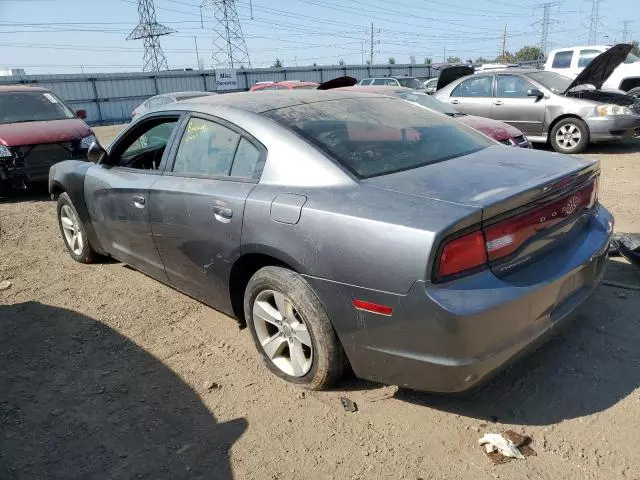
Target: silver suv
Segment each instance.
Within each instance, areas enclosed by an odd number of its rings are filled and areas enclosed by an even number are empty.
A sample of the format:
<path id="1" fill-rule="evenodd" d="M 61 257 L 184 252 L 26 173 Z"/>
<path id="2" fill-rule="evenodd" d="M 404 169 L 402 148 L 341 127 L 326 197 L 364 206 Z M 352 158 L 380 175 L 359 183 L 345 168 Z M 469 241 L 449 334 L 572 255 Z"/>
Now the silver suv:
<path id="1" fill-rule="evenodd" d="M 410 88 L 414 90 L 424 90 L 425 86 L 421 81 L 414 77 L 374 77 L 360 80 L 357 85 L 362 85 L 389 86 Z"/>

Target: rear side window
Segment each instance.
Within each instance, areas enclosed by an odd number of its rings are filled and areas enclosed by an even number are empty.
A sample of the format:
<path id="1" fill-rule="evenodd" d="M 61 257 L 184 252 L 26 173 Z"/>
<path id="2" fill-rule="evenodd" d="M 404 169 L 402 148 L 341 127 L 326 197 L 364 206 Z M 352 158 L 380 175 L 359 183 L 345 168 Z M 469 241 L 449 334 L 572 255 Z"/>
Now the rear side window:
<path id="1" fill-rule="evenodd" d="M 573 55 L 573 50 L 568 51 L 561 51 L 556 53 L 553 60 L 552 64 L 552 68 L 570 68 L 571 62 Z"/>
<path id="2" fill-rule="evenodd" d="M 586 67 L 594 58 L 598 56 L 601 52 L 597 50 L 580 50 L 578 62 L 578 67 Z"/>
<path id="3" fill-rule="evenodd" d="M 363 97 L 298 105 L 265 112 L 263 114 L 303 137 L 359 178 L 367 178 L 415 168 L 478 151 L 493 144 L 490 139 L 445 116 L 399 99 L 383 97 L 377 98 L 367 98 Z"/>
<path id="4" fill-rule="evenodd" d="M 475 76 L 462 82 L 455 88 L 451 94 L 452 97 L 492 97 L 492 88 L 493 78 L 492 76 L 476 77 Z"/>
<path id="5" fill-rule="evenodd" d="M 234 155 L 240 139 L 240 135 L 234 131 L 219 124 L 199 118 L 191 118 L 180 141 L 173 168 L 173 173 L 219 176 L 229 176 Z"/>
<path id="6" fill-rule="evenodd" d="M 391 79 L 374 79 L 372 84 L 375 85 L 387 85 L 398 86 L 398 84 L 395 80 Z"/>
<path id="7" fill-rule="evenodd" d="M 360 85 L 371 85 L 371 84 L 373 80 L 371 79 L 364 79 L 359 82 Z"/>
<path id="8" fill-rule="evenodd" d="M 230 175 L 233 177 L 246 178 L 255 178 L 255 175 L 261 155 L 261 151 L 245 138 L 241 138 L 234 159 Z"/>

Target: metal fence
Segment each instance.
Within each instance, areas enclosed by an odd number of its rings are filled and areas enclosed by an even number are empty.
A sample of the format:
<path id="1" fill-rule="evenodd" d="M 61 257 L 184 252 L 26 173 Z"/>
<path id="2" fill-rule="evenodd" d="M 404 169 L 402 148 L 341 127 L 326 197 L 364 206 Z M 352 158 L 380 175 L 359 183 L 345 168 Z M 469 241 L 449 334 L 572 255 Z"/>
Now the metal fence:
<path id="1" fill-rule="evenodd" d="M 87 111 L 87 122 L 94 125 L 103 125 L 129 122 L 132 110 L 146 99 L 154 95 L 178 91 L 219 91 L 214 70 L 197 70 L 195 71 L 174 71 L 146 73 L 61 74 L 55 75 L 32 75 L 0 77 L 0 85 L 13 84 L 26 84 L 48 88 L 54 92 L 75 110 L 82 109 Z M 256 82 L 292 80 L 311 81 L 320 83 L 338 77 L 346 75 L 359 79 L 374 76 L 409 76 L 430 78 L 436 74 L 435 69 L 428 65 L 349 65 L 345 66 L 324 66 L 281 68 L 243 69 L 237 70 L 237 91 L 246 90 Z"/>

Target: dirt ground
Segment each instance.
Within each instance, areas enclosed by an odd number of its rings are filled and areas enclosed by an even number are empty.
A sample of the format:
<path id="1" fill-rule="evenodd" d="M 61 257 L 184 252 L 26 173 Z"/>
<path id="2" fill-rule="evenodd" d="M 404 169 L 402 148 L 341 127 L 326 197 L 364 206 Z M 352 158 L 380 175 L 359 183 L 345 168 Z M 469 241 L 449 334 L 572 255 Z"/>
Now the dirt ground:
<path id="1" fill-rule="evenodd" d="M 347 378 L 331 392 L 304 392 L 270 375 L 259 361 L 247 330 L 240 330 L 235 321 L 119 263 L 84 265 L 74 262 L 66 252 L 56 224 L 54 203 L 40 195 L 0 201 L 0 278 L 12 281 L 12 287 L 0 293 L 0 479 L 162 479 L 185 478 L 220 479 L 477 479 L 492 478 L 515 479 L 640 478 L 640 348 L 640 292 L 600 286 L 569 330 L 495 379 L 487 388 L 468 398 L 437 396 Z M 640 141 L 593 148 L 585 154 L 602 160 L 601 201 L 615 213 L 618 231 L 640 232 Z M 476 444 L 485 433 L 510 429 L 531 435 L 537 456 L 499 466 L 492 465 Z M 623 261 L 611 260 L 606 279 L 640 284 L 640 273 Z M 345 413 L 338 398 L 345 395 L 357 403 L 358 412 Z M 98 129 L 104 143 L 111 138 L 118 127 Z"/>

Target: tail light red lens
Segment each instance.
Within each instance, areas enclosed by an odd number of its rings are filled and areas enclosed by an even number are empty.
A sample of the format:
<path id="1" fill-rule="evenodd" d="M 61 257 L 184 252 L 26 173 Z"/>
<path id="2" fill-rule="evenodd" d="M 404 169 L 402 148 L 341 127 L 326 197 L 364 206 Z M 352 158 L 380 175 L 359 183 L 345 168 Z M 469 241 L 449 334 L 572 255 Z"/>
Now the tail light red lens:
<path id="1" fill-rule="evenodd" d="M 451 240 L 445 243 L 440 256 L 436 275 L 441 278 L 477 268 L 487 263 L 512 254 L 528 240 L 542 230 L 549 228 L 593 206 L 597 202 L 598 186 L 598 178 L 585 186 L 548 203 L 471 233 Z"/>
<path id="2" fill-rule="evenodd" d="M 487 258 L 485 250 L 485 242 L 483 233 L 480 231 L 476 231 L 469 234 L 454 239 L 446 243 L 441 253 L 438 271 L 439 277 L 451 275 L 483 265 L 487 262 Z"/>

